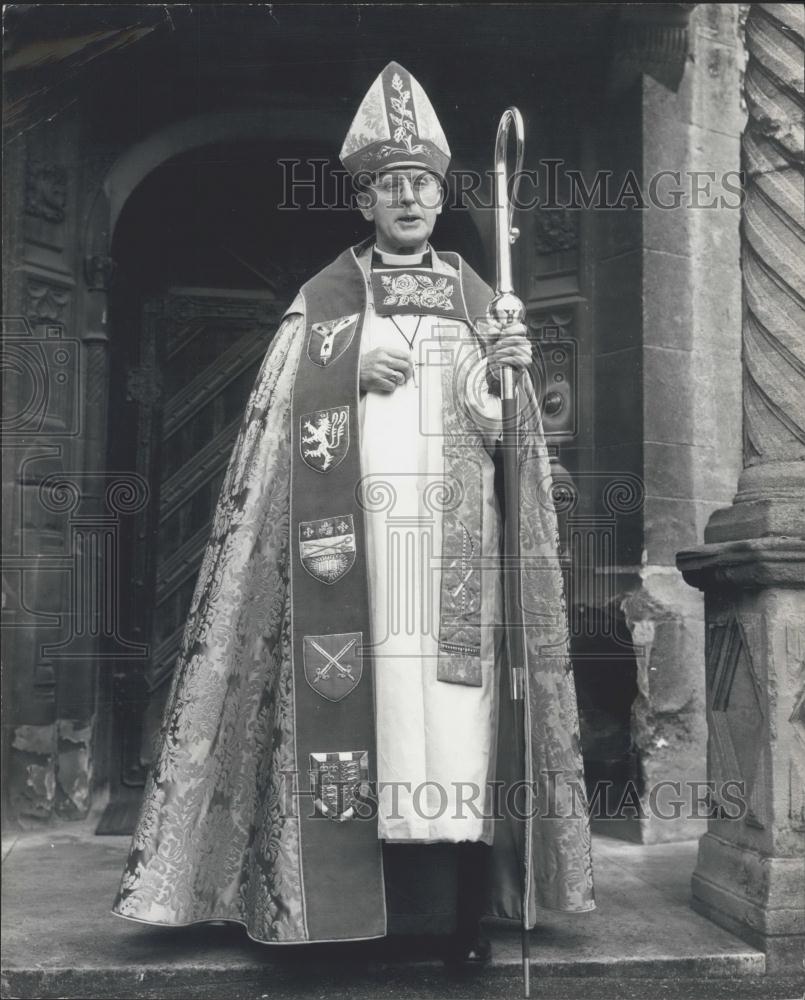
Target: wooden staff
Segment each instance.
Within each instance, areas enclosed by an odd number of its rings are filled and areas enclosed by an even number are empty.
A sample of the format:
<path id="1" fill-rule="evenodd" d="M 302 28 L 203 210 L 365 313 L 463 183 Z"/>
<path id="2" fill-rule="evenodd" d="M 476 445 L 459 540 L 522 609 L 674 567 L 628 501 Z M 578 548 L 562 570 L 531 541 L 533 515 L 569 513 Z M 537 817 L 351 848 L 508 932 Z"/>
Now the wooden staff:
<path id="1" fill-rule="evenodd" d="M 519 426 L 517 381 L 512 367 L 502 365 L 500 375 L 502 407 L 502 429 L 504 500 L 504 541 L 503 562 L 505 631 L 509 670 L 509 686 L 514 712 L 514 739 L 524 765 L 524 789 L 528 771 L 525 763 L 531 748 L 526 739 L 525 673 L 526 653 L 522 603 L 520 554 L 518 433 Z M 488 308 L 489 319 L 503 326 L 524 321 L 524 303 L 515 295 L 512 281 L 511 248 L 520 232 L 512 226 L 514 190 L 511 203 L 508 194 L 507 147 L 510 126 L 514 126 L 516 143 L 514 189 L 523 165 L 524 129 L 521 113 L 516 107 L 509 107 L 500 118 L 495 145 L 496 279 L 496 293 Z M 524 997 L 530 997 L 530 944 L 528 930 L 529 879 L 528 864 L 528 819 L 523 819 L 520 881 L 522 919 L 521 936 Z M 526 795 L 526 817 L 530 797 Z"/>

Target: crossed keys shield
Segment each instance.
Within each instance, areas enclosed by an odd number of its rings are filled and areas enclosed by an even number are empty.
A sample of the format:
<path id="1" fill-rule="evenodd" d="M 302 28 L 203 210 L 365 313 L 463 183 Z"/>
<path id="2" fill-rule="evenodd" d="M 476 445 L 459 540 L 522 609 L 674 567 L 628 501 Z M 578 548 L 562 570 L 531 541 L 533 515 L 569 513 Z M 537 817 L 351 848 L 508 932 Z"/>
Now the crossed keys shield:
<path id="1" fill-rule="evenodd" d="M 306 679 L 314 691 L 329 701 L 336 702 L 340 701 L 355 689 L 362 676 L 362 664 L 359 656 L 362 642 L 362 632 L 321 635 L 303 636 L 303 653 L 304 671 Z"/>

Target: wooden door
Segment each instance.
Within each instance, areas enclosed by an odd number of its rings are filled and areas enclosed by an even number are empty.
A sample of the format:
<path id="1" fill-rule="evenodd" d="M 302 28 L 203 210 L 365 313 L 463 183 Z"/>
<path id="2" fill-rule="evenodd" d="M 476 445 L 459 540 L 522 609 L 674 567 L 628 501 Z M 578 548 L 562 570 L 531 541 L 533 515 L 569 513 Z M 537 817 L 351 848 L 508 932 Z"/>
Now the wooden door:
<path id="1" fill-rule="evenodd" d="M 112 774 L 112 799 L 98 829 L 98 833 L 125 833 L 132 830 L 185 623 L 225 471 L 262 358 L 277 328 L 287 301 L 266 293 L 200 288 L 175 288 L 144 303 L 139 363 L 128 375 L 137 400 L 136 469 L 150 487 L 150 499 L 132 530 L 129 549 L 130 581 L 123 584 L 129 599 L 128 617 L 135 635 L 142 636 L 150 648 L 147 659 L 119 668 L 114 689 L 113 752 L 119 763 L 119 778 Z"/>

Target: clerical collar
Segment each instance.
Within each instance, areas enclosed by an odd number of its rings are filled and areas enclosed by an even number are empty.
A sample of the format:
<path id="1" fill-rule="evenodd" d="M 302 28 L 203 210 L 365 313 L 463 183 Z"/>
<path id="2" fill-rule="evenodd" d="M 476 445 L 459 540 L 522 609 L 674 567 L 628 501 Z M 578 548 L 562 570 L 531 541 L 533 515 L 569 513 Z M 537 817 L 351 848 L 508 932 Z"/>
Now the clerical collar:
<path id="1" fill-rule="evenodd" d="M 393 268 L 432 268 L 432 257 L 430 245 L 423 252 L 416 254 L 394 254 L 379 250 L 375 244 L 372 251 L 372 268 L 388 269 Z"/>

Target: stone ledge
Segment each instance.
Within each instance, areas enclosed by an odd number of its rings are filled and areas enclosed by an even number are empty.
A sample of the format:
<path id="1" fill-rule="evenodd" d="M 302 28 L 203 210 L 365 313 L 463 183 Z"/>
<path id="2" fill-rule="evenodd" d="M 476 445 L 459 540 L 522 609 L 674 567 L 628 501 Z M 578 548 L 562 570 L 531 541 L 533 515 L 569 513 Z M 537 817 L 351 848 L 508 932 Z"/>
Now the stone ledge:
<path id="1" fill-rule="evenodd" d="M 692 900 L 693 910 L 734 934 L 738 935 L 751 944 L 764 949 L 768 974 L 773 977 L 778 974 L 791 975 L 790 970 L 803 967 L 803 948 L 805 940 L 802 936 L 765 934 L 751 930 L 742 920 L 733 916 L 724 906 L 726 895 L 725 891 L 709 883 L 707 891 Z M 805 974 L 800 974 L 797 979 L 799 983 L 800 997 L 805 993 Z M 711 898 L 706 898 L 707 892 L 711 891 Z M 698 887 L 703 888 L 703 883 L 700 879 Z"/>
<path id="2" fill-rule="evenodd" d="M 794 934 L 805 935 L 805 909 L 802 904 L 805 897 L 805 861 L 799 856 L 769 856 L 750 846 L 729 841 L 709 832 L 699 842 L 698 862 L 694 877 L 694 900 L 698 895 L 696 887 L 697 880 L 708 891 L 718 887 L 727 887 L 728 894 L 735 899 L 735 910 L 751 928 L 766 934 Z"/>
<path id="3" fill-rule="evenodd" d="M 797 532 L 805 532 L 805 502 L 801 499 L 786 499 L 766 497 L 738 502 L 732 506 L 714 511 L 705 530 L 705 542 L 716 543 L 752 538 L 781 537 L 803 537 Z"/>
<path id="4" fill-rule="evenodd" d="M 771 536 L 706 544 L 677 553 L 677 566 L 688 584 L 702 590 L 715 586 L 725 585 L 745 589 L 758 589 L 777 586 L 785 588 L 805 588 L 805 538 Z"/>
<path id="5" fill-rule="evenodd" d="M 706 543 L 717 543 L 747 539 L 764 539 L 770 537 L 805 539 L 805 461 L 781 461 L 775 460 L 745 467 L 739 478 L 738 489 L 732 505 L 714 511 L 705 530 L 704 539 Z"/>

